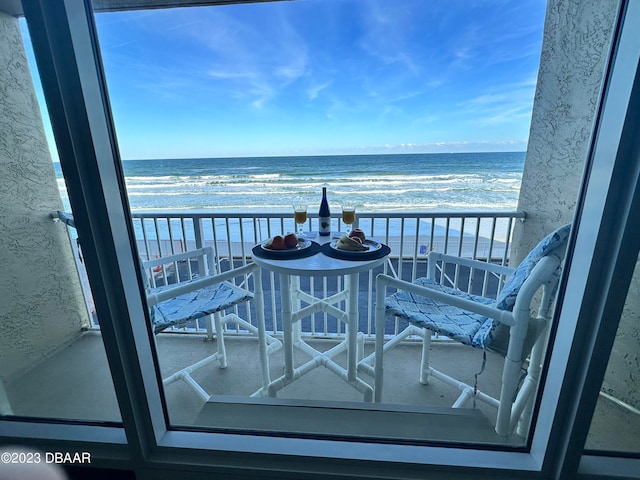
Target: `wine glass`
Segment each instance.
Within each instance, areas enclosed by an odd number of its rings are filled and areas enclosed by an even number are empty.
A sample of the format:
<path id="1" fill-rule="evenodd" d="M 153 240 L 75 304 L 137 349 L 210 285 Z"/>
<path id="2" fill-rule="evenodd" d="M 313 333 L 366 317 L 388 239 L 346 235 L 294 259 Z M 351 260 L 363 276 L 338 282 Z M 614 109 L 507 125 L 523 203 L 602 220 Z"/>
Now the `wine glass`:
<path id="1" fill-rule="evenodd" d="M 294 220 L 298 227 L 298 236 L 303 236 L 303 226 L 307 220 L 307 205 L 300 205 L 296 204 L 293 208 L 294 208 Z"/>
<path id="2" fill-rule="evenodd" d="M 356 215 L 356 208 L 354 204 L 346 203 L 341 204 L 342 212 L 342 221 L 347 227 L 347 235 L 351 229 L 351 225 L 355 223 Z"/>

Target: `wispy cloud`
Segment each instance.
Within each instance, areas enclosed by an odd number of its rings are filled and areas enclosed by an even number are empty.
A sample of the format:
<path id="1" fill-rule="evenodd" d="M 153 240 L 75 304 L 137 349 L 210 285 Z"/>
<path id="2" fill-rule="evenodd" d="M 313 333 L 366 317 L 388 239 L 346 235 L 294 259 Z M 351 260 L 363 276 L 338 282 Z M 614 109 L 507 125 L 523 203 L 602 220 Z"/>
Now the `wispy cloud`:
<path id="1" fill-rule="evenodd" d="M 531 109 L 527 106 L 522 106 L 509 109 L 502 109 L 493 112 L 493 114 L 478 118 L 477 123 L 481 125 L 486 126 L 508 123 L 524 119 L 530 118 L 531 114 Z"/>
<path id="2" fill-rule="evenodd" d="M 535 84 L 527 79 L 516 83 L 506 83 L 492 86 L 479 95 L 459 104 L 459 108 L 472 118 L 477 125 L 487 126 L 512 122 L 517 122 L 530 118 Z"/>
<path id="3" fill-rule="evenodd" d="M 323 83 L 314 85 L 308 88 L 307 91 L 308 98 L 309 100 L 313 100 L 317 98 L 321 92 L 329 87 L 333 82 L 333 80 L 331 80 Z"/>
<path id="4" fill-rule="evenodd" d="M 484 108 L 489 105 L 493 105 L 500 104 L 510 101 L 509 94 L 500 93 L 498 94 L 485 94 L 478 97 L 472 99 L 467 102 L 467 106 L 473 107 L 476 106 Z"/>
<path id="5" fill-rule="evenodd" d="M 389 8 L 386 4 L 381 4 L 377 1 L 371 1 L 366 4 L 367 8 L 363 10 L 363 21 L 367 29 L 358 44 L 363 50 L 383 64 L 392 65 L 417 74 L 420 70 L 413 57 L 411 51 L 413 47 L 409 41 L 407 34 L 407 27 L 410 23 L 410 9 Z"/>
<path id="6" fill-rule="evenodd" d="M 544 18 L 544 9 L 532 9 L 530 5 L 522 5 L 517 2 L 505 2 L 501 4 L 497 3 L 492 6 L 483 3 L 473 4 L 467 10 L 467 15 L 458 26 L 458 32 L 452 39 L 451 50 L 453 54 L 451 65 L 453 67 L 474 69 L 483 66 L 487 67 L 520 61 L 527 58 L 539 56 L 542 37 L 540 25 Z M 537 19 L 531 17 L 532 12 L 538 14 L 542 13 L 541 18 Z"/>
<path id="7" fill-rule="evenodd" d="M 265 105 L 276 93 L 271 86 L 266 83 L 260 84 L 255 83 L 249 91 L 250 96 L 255 99 L 250 104 L 255 108 L 262 109 Z"/>
<path id="8" fill-rule="evenodd" d="M 194 72 L 202 72 L 205 80 L 218 83 L 210 86 L 220 92 L 227 92 L 227 98 L 246 100 L 245 104 L 258 108 L 262 108 L 283 89 L 306 74 L 308 59 L 304 42 L 287 19 L 281 16 L 270 18 L 262 22 L 248 22 L 227 13 L 224 9 L 214 8 L 210 9 L 199 9 L 199 22 L 185 22 L 188 28 L 174 32 L 182 37 L 177 41 L 190 42 L 193 46 L 185 57 L 191 56 L 201 64 L 193 64 L 187 69 L 177 69 L 173 75 L 188 75 Z M 181 62 L 186 62 L 186 58 L 182 58 Z"/>
<path id="9" fill-rule="evenodd" d="M 208 73 L 209 76 L 218 79 L 227 80 L 232 79 L 230 80 L 246 79 L 254 76 L 254 72 L 242 71 L 235 72 L 227 70 L 220 70 L 216 71 L 211 69 Z"/>
<path id="10" fill-rule="evenodd" d="M 456 141 L 421 143 L 393 143 L 361 145 L 348 148 L 344 148 L 339 151 L 329 148 L 318 149 L 312 152 L 305 152 L 308 154 L 317 154 L 321 153 L 326 154 L 346 153 L 351 154 L 383 154 L 406 153 L 446 153 L 469 152 L 521 151 L 526 149 L 527 139 L 514 139 L 516 140 L 494 141 Z"/>

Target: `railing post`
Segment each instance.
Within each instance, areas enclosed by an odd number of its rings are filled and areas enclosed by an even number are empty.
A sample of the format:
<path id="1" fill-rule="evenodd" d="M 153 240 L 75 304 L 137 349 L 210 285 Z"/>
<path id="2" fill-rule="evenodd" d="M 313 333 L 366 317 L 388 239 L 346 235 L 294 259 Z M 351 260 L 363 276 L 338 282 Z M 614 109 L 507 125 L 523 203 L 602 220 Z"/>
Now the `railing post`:
<path id="1" fill-rule="evenodd" d="M 193 217 L 194 232 L 196 247 L 196 249 L 202 248 L 205 244 L 204 240 L 203 231 L 202 224 L 203 226 L 203 219 L 200 217 Z"/>

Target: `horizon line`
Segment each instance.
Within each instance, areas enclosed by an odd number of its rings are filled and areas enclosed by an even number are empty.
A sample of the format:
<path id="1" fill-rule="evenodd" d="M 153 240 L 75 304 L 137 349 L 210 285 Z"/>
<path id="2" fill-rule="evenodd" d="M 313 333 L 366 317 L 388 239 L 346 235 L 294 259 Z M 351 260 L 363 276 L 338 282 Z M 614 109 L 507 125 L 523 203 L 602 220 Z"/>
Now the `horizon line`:
<path id="1" fill-rule="evenodd" d="M 457 152 L 433 152 L 379 153 L 363 153 L 355 154 L 351 153 L 333 154 L 319 154 L 297 155 L 287 155 L 269 154 L 254 156 L 248 155 L 226 156 L 189 157 L 169 158 L 171 157 L 161 158 L 133 158 L 121 159 L 121 161 L 146 161 L 169 160 L 192 160 L 213 159 L 211 160 L 222 159 L 273 158 L 319 157 L 356 156 L 384 156 L 407 155 L 456 155 L 479 154 L 501 154 L 526 153 L 526 150 L 522 151 L 517 150 L 511 151 L 501 151 L 479 151 Z M 53 164 L 61 161 L 52 159 Z"/>

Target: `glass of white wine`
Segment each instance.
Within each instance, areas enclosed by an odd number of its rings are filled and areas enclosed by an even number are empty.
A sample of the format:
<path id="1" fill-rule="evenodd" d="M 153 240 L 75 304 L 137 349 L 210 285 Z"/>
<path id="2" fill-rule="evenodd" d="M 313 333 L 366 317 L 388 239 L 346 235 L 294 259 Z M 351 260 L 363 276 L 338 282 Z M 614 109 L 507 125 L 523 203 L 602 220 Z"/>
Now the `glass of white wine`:
<path id="1" fill-rule="evenodd" d="M 304 232 L 303 227 L 307 220 L 307 205 L 301 205 L 297 204 L 293 206 L 294 210 L 294 220 L 298 227 L 298 236 L 303 236 Z"/>
<path id="2" fill-rule="evenodd" d="M 341 204 L 342 212 L 342 221 L 347 228 L 347 235 L 351 229 L 351 225 L 355 224 L 356 214 L 356 208 L 354 204 L 346 203 Z"/>

